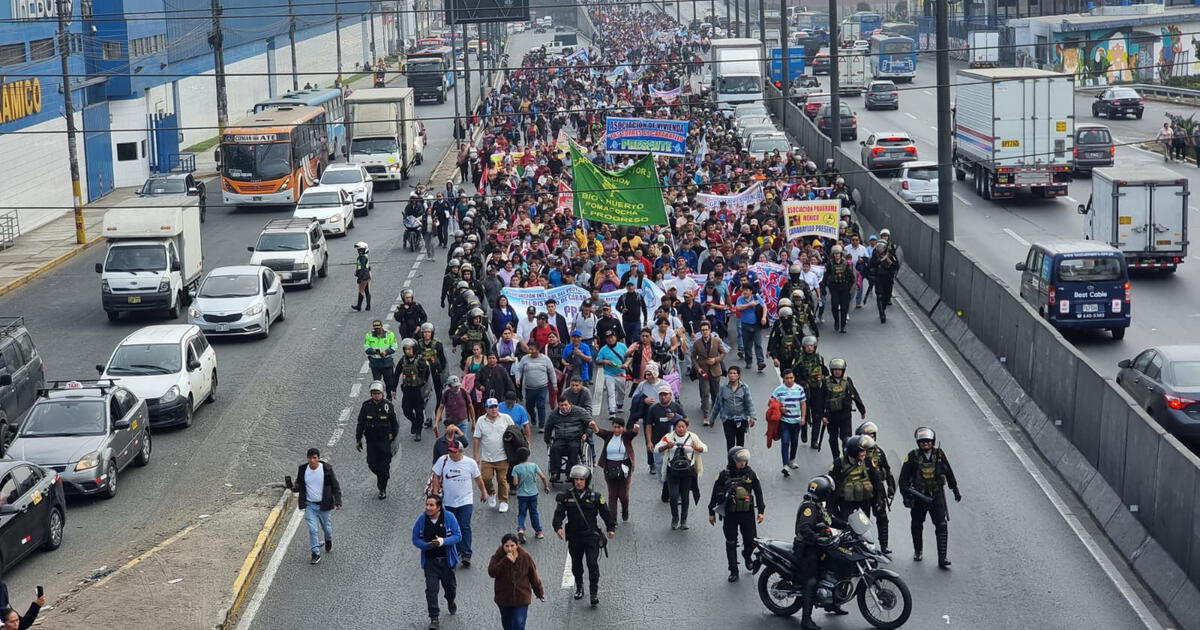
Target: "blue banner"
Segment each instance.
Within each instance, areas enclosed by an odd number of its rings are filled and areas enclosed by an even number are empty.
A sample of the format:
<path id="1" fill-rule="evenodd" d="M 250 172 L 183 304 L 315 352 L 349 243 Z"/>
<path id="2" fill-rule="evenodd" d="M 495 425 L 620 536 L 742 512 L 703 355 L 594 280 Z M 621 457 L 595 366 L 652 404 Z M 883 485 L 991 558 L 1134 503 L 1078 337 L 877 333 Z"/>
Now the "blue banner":
<path id="1" fill-rule="evenodd" d="M 605 146 L 607 154 L 638 154 L 651 153 L 682 158 L 686 153 L 686 142 L 690 121 L 609 117 L 606 125 Z"/>

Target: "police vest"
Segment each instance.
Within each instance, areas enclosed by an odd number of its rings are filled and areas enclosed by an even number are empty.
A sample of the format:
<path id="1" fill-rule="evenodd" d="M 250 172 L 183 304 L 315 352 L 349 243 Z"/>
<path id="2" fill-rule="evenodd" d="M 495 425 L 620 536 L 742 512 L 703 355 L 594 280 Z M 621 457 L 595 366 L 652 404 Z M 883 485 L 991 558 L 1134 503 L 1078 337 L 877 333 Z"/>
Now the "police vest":
<path id="1" fill-rule="evenodd" d="M 799 361 L 803 368 L 806 384 L 809 386 L 821 385 L 824 379 L 823 361 L 819 353 L 805 353 L 801 354 Z"/>
<path id="2" fill-rule="evenodd" d="M 841 411 L 846 407 L 849 384 L 849 380 L 846 378 L 837 379 L 831 378 L 827 381 L 828 397 L 828 406 L 831 411 Z"/>
<path id="3" fill-rule="evenodd" d="M 417 342 L 422 356 L 430 366 L 434 370 L 434 366 L 438 366 L 437 351 L 437 341 L 432 341 L 428 343 L 421 341 Z"/>
<path id="4" fill-rule="evenodd" d="M 423 381 L 420 376 L 420 361 L 418 357 L 406 357 L 400 360 L 400 368 L 403 379 L 403 385 L 409 386 L 422 385 Z"/>
<path id="5" fill-rule="evenodd" d="M 469 344 L 472 343 L 482 342 L 485 336 L 486 332 L 483 327 L 476 327 L 472 325 L 468 325 L 464 334 L 467 338 Z"/>
<path id="6" fill-rule="evenodd" d="M 941 457 L 939 450 L 935 450 L 932 458 L 927 461 L 919 449 L 911 452 L 909 458 L 916 463 L 916 474 L 914 484 L 921 493 L 933 495 L 941 491 L 944 484 L 944 477 L 940 469 Z"/>
<path id="7" fill-rule="evenodd" d="M 844 261 L 840 263 L 831 263 L 827 272 L 830 276 L 829 284 L 841 285 L 848 284 L 853 281 L 853 271 L 849 264 Z"/>
<path id="8" fill-rule="evenodd" d="M 883 465 L 882 451 L 877 445 L 868 451 L 867 460 L 872 467 L 882 471 L 887 470 Z"/>
<path id="9" fill-rule="evenodd" d="M 745 512 L 752 511 L 754 507 L 754 499 L 752 489 L 752 478 L 750 474 L 741 474 L 736 476 L 730 475 L 727 480 L 728 495 L 729 503 L 727 507 L 728 511 L 739 512 Z"/>
<path id="10" fill-rule="evenodd" d="M 870 480 L 867 467 L 861 463 L 855 463 L 843 477 L 841 490 L 843 500 L 853 502 L 867 501 L 873 497 L 873 485 Z"/>

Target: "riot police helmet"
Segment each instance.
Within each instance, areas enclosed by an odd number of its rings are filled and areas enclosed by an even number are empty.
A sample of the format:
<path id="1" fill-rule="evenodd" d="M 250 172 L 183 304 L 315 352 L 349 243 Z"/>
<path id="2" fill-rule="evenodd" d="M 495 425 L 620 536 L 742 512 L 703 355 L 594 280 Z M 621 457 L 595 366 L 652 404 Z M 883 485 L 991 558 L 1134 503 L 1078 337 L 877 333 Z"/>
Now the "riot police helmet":
<path id="1" fill-rule="evenodd" d="M 416 341 L 410 338 L 404 338 L 400 343 L 401 350 L 411 349 L 415 349 Z"/>
<path id="2" fill-rule="evenodd" d="M 469 288 L 469 284 L 468 282 L 464 280 L 459 280 L 456 285 L 456 289 L 460 290 Z"/>
<path id="3" fill-rule="evenodd" d="M 845 185 L 845 181 L 843 177 L 840 176 L 835 179 L 835 185 L 839 187 L 843 186 Z M 848 211 L 844 210 L 845 213 L 848 214 Z"/>
<path id="4" fill-rule="evenodd" d="M 464 249 L 461 247 L 456 247 L 452 253 L 452 258 L 461 258 L 464 254 Z"/>
<path id="5" fill-rule="evenodd" d="M 802 339 L 801 346 L 816 346 L 818 342 L 817 336 L 812 335 L 807 335 Z"/>
<path id="6" fill-rule="evenodd" d="M 735 446 L 728 450 L 728 459 L 730 466 L 735 465 L 738 463 L 749 463 L 750 459 L 750 451 L 743 446 Z"/>
<path id="7" fill-rule="evenodd" d="M 461 261 L 456 256 L 449 261 L 448 265 L 451 269 L 455 269 L 461 267 Z"/>
<path id="8" fill-rule="evenodd" d="M 820 475 L 812 479 L 808 484 L 805 496 L 806 498 L 817 501 L 825 501 L 832 495 L 835 485 L 831 477 L 827 475 Z"/>
<path id="9" fill-rule="evenodd" d="M 463 263 L 460 268 L 460 272 L 464 273 L 469 272 L 473 273 L 474 269 L 473 265 L 469 263 Z"/>
<path id="10" fill-rule="evenodd" d="M 855 431 L 856 435 L 867 435 L 872 437 L 876 436 L 878 431 L 876 423 L 869 421 L 867 421 L 860 424 Z"/>
<path id="11" fill-rule="evenodd" d="M 874 247 L 874 250 L 882 253 L 887 251 L 888 247 L 888 241 L 882 240 L 883 241 L 878 241 Z"/>
<path id="12" fill-rule="evenodd" d="M 431 322 L 426 322 L 420 325 L 420 332 L 424 333 L 425 332 L 431 332 L 431 333 L 435 331 L 435 327 Z"/>
<path id="13" fill-rule="evenodd" d="M 778 309 L 778 314 L 780 318 L 789 318 L 793 316 L 793 309 L 789 306 L 785 306 Z"/>
<path id="14" fill-rule="evenodd" d="M 470 243 L 474 243 L 478 241 L 478 235 L 473 233 L 467 236 L 467 241 Z"/>
<path id="15" fill-rule="evenodd" d="M 778 302 L 777 306 L 781 308 L 785 307 L 789 307 L 793 306 L 793 302 L 788 298 L 781 298 Z"/>
<path id="16" fill-rule="evenodd" d="M 936 435 L 933 429 L 928 427 L 923 426 L 917 428 L 914 433 L 914 440 L 919 444 L 924 441 L 936 442 Z"/>
<path id="17" fill-rule="evenodd" d="M 588 466 L 577 464 L 572 466 L 569 472 L 569 479 L 580 479 L 589 480 L 591 476 L 591 470 Z"/>
<path id="18" fill-rule="evenodd" d="M 468 315 L 472 318 L 479 317 L 483 317 L 483 313 L 482 309 L 478 308 L 472 308 Z"/>
<path id="19" fill-rule="evenodd" d="M 401 293 L 402 299 L 406 299 L 413 298 L 415 293 L 410 289 L 404 289 Z"/>
<path id="20" fill-rule="evenodd" d="M 465 234 L 463 230 L 459 229 L 454 232 L 454 237 L 457 238 L 462 238 L 466 235 Z"/>
<path id="21" fill-rule="evenodd" d="M 874 447 L 875 443 L 873 439 L 865 435 L 855 435 L 846 440 L 844 451 L 846 456 L 850 459 L 856 459 L 860 453 Z"/>
<path id="22" fill-rule="evenodd" d="M 843 249 L 841 245 L 834 245 L 830 250 L 832 255 L 836 255 L 841 254 L 843 253 Z"/>
<path id="23" fill-rule="evenodd" d="M 830 371 L 839 370 L 845 371 L 847 366 L 845 359 L 841 358 L 833 358 L 829 363 L 829 367 Z"/>

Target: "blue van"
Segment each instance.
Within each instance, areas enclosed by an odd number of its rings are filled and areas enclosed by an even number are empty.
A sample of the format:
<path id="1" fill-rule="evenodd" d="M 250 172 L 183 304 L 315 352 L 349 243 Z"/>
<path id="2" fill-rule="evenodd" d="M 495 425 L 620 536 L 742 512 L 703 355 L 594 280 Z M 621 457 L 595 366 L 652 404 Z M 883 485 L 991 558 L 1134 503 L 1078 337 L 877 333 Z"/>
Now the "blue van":
<path id="1" fill-rule="evenodd" d="M 1016 270 L 1021 271 L 1020 296 L 1058 329 L 1075 328 L 1105 328 L 1110 330 L 1114 339 L 1122 340 L 1131 321 L 1131 289 L 1127 264 L 1122 251 L 1095 241 L 1079 240 L 1036 243 L 1031 245 L 1025 261 L 1016 264 Z"/>

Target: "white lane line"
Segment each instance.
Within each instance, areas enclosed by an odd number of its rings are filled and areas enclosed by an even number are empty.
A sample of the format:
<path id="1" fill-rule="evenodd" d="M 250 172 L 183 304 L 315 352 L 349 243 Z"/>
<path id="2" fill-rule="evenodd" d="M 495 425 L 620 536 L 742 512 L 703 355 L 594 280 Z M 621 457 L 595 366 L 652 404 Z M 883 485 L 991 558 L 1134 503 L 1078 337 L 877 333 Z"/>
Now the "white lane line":
<path id="1" fill-rule="evenodd" d="M 364 360 L 359 372 L 361 374 L 367 374 L 369 371 L 369 360 Z"/>
<path id="2" fill-rule="evenodd" d="M 953 193 L 954 198 L 964 204 L 970 206 L 974 204 L 957 193 Z"/>
<path id="3" fill-rule="evenodd" d="M 353 399 L 358 397 L 361 391 L 362 383 L 360 382 L 356 382 L 352 384 L 350 392 L 349 397 Z"/>
<path id="4" fill-rule="evenodd" d="M 1003 228 L 1003 231 L 1019 243 L 1024 247 L 1027 247 L 1031 244 L 1025 239 L 1009 228 Z"/>
<path id="5" fill-rule="evenodd" d="M 571 562 L 569 554 L 567 558 L 566 558 L 562 577 L 561 588 L 564 589 L 571 589 L 574 585 L 574 577 L 571 571 L 570 561 Z"/>
<path id="6" fill-rule="evenodd" d="M 929 128 L 932 130 L 936 131 L 939 129 L 935 126 L 930 126 Z"/>
<path id="7" fill-rule="evenodd" d="M 407 277 L 411 279 L 411 278 L 415 276 L 417 272 L 415 268 L 410 270 Z"/>
<path id="8" fill-rule="evenodd" d="M 242 612 L 236 630 L 248 630 L 253 627 L 254 620 L 268 592 L 291 542 L 295 535 L 302 520 L 301 511 L 293 510 L 278 544 L 274 550 L 263 574 L 259 579 L 259 583 L 254 594 Z"/>
<path id="9" fill-rule="evenodd" d="M 906 116 L 907 116 L 914 120 L 918 120 L 918 117 L 913 114 L 909 112 L 904 112 Z"/>
<path id="10" fill-rule="evenodd" d="M 351 411 L 350 407 L 345 407 L 341 412 L 338 419 L 336 428 L 335 428 L 331 437 L 327 443 L 327 447 L 333 447 L 341 437 L 344 431 L 344 427 Z"/>
<path id="11" fill-rule="evenodd" d="M 984 401 L 979 393 L 915 316 L 904 298 L 897 301 L 929 345 L 935 352 L 991 426 L 1002 439 L 1053 505 L 1060 515 L 1117 588 L 1147 629 L 1162 630 L 1161 626 L 1156 620 L 1126 580 L 1099 547 L 1094 538 L 1089 534 L 1058 493 L 1045 478 L 1025 451 Z"/>
<path id="12" fill-rule="evenodd" d="M 1189 209 L 1195 212 L 1200 212 L 1200 209 L 1198 209 L 1194 206 L 1189 206 Z"/>
<path id="13" fill-rule="evenodd" d="M 407 288 L 411 286 L 412 280 L 410 279 L 406 279 L 403 284 L 403 288 Z"/>
<path id="14" fill-rule="evenodd" d="M 1069 196 L 1064 196 L 1064 198 L 1072 203 L 1078 205 L 1079 203 L 1077 200 L 1072 197 L 1068 195 Z"/>
<path id="15" fill-rule="evenodd" d="M 932 92 L 928 90 L 922 90 L 923 93 L 927 95 L 933 96 L 934 95 L 933 92 Z"/>

